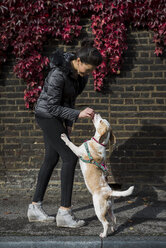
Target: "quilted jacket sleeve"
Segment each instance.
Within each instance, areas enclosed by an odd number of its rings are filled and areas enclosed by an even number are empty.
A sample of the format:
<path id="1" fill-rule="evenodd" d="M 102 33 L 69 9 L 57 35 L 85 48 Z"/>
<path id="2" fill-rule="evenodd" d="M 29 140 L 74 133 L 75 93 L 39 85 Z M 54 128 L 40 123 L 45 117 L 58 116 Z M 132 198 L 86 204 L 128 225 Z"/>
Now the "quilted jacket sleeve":
<path id="1" fill-rule="evenodd" d="M 50 114 L 54 117 L 59 117 L 74 122 L 76 121 L 80 112 L 81 111 L 70 108 L 61 106 L 61 101 L 64 84 L 64 78 L 61 72 L 57 70 L 49 77 L 48 81 L 47 100 L 47 106 Z"/>

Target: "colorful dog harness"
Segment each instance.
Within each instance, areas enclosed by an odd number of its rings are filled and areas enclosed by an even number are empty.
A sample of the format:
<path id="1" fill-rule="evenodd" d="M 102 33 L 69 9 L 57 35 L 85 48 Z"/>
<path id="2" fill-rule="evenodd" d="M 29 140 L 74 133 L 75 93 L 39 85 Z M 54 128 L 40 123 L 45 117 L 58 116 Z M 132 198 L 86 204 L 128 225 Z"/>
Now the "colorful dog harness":
<path id="1" fill-rule="evenodd" d="M 83 162 L 87 163 L 91 163 L 96 165 L 98 167 L 103 170 L 104 173 L 108 173 L 108 170 L 105 164 L 103 163 L 100 164 L 95 161 L 94 160 L 89 151 L 88 145 L 87 142 L 84 142 L 84 145 L 89 158 L 89 160 L 86 160 L 81 157 L 80 158 Z"/>

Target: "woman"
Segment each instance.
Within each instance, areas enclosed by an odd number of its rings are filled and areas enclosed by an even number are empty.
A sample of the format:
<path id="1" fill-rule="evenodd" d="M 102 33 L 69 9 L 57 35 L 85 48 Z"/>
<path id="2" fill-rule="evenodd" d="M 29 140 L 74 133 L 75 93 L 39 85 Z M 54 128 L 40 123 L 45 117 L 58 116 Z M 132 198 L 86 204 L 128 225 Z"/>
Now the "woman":
<path id="1" fill-rule="evenodd" d="M 71 201 L 75 168 L 77 161 L 76 155 L 68 148 L 60 137 L 62 133 L 66 133 L 69 137 L 71 133 L 72 124 L 77 121 L 78 118 L 94 118 L 94 110 L 91 108 L 87 108 L 81 111 L 74 109 L 76 97 L 81 93 L 86 85 L 88 79 L 88 75 L 102 62 L 102 57 L 98 50 L 93 47 L 92 41 L 83 41 L 80 48 L 76 53 L 64 52 L 58 50 L 54 52 L 50 59 L 50 65 L 51 69 L 46 78 L 44 86 L 35 109 L 35 116 L 38 124 L 43 132 L 45 147 L 45 156 L 44 161 L 39 172 L 37 184 L 32 204 L 29 204 L 28 213 L 28 217 L 29 221 L 37 221 L 46 222 L 55 221 L 55 217 L 47 215 L 42 208 L 42 203 L 47 186 L 53 171 L 58 161 L 60 156 L 63 162 L 61 172 L 61 204 L 56 217 L 57 226 L 69 227 L 76 228 L 84 225 L 84 220 L 77 220 L 72 213 L 71 208 Z"/>

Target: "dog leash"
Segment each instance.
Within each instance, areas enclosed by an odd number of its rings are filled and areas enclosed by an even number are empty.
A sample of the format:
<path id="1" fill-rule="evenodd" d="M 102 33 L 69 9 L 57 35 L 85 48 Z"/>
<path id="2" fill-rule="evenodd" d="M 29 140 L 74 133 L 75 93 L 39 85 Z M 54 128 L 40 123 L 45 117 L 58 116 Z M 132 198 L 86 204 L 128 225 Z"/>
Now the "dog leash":
<path id="1" fill-rule="evenodd" d="M 108 173 L 108 169 L 104 163 L 102 163 L 100 164 L 95 161 L 94 160 L 90 153 L 87 142 L 84 142 L 84 145 L 89 158 L 89 160 L 86 160 L 81 157 L 80 158 L 83 162 L 87 163 L 91 163 L 95 165 L 101 169 L 102 169 L 104 173 Z"/>

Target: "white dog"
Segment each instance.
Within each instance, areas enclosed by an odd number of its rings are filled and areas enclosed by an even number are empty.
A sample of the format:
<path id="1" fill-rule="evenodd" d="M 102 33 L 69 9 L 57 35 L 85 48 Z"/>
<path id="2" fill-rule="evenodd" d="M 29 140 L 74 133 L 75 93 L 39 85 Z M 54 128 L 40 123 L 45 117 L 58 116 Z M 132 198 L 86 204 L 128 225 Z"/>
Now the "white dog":
<path id="1" fill-rule="evenodd" d="M 73 144 L 68 138 L 66 134 L 62 134 L 61 137 L 69 148 L 78 156 L 82 172 L 84 177 L 85 183 L 93 198 L 93 202 L 95 211 L 98 218 L 101 222 L 103 226 L 104 230 L 100 235 L 101 239 L 107 236 L 108 227 L 109 223 L 106 219 L 106 214 L 109 214 L 113 223 L 112 227 L 112 231 L 114 231 L 114 226 L 116 223 L 116 219 L 113 213 L 113 197 L 124 197 L 132 194 L 134 187 L 130 187 L 127 191 L 115 191 L 110 188 L 107 182 L 105 175 L 106 168 L 105 164 L 106 158 L 106 146 L 110 139 L 115 144 L 115 137 L 112 133 L 110 126 L 107 120 L 101 118 L 100 114 L 95 114 L 93 121 L 96 131 L 94 137 L 90 140 L 84 143 L 78 147 Z"/>

